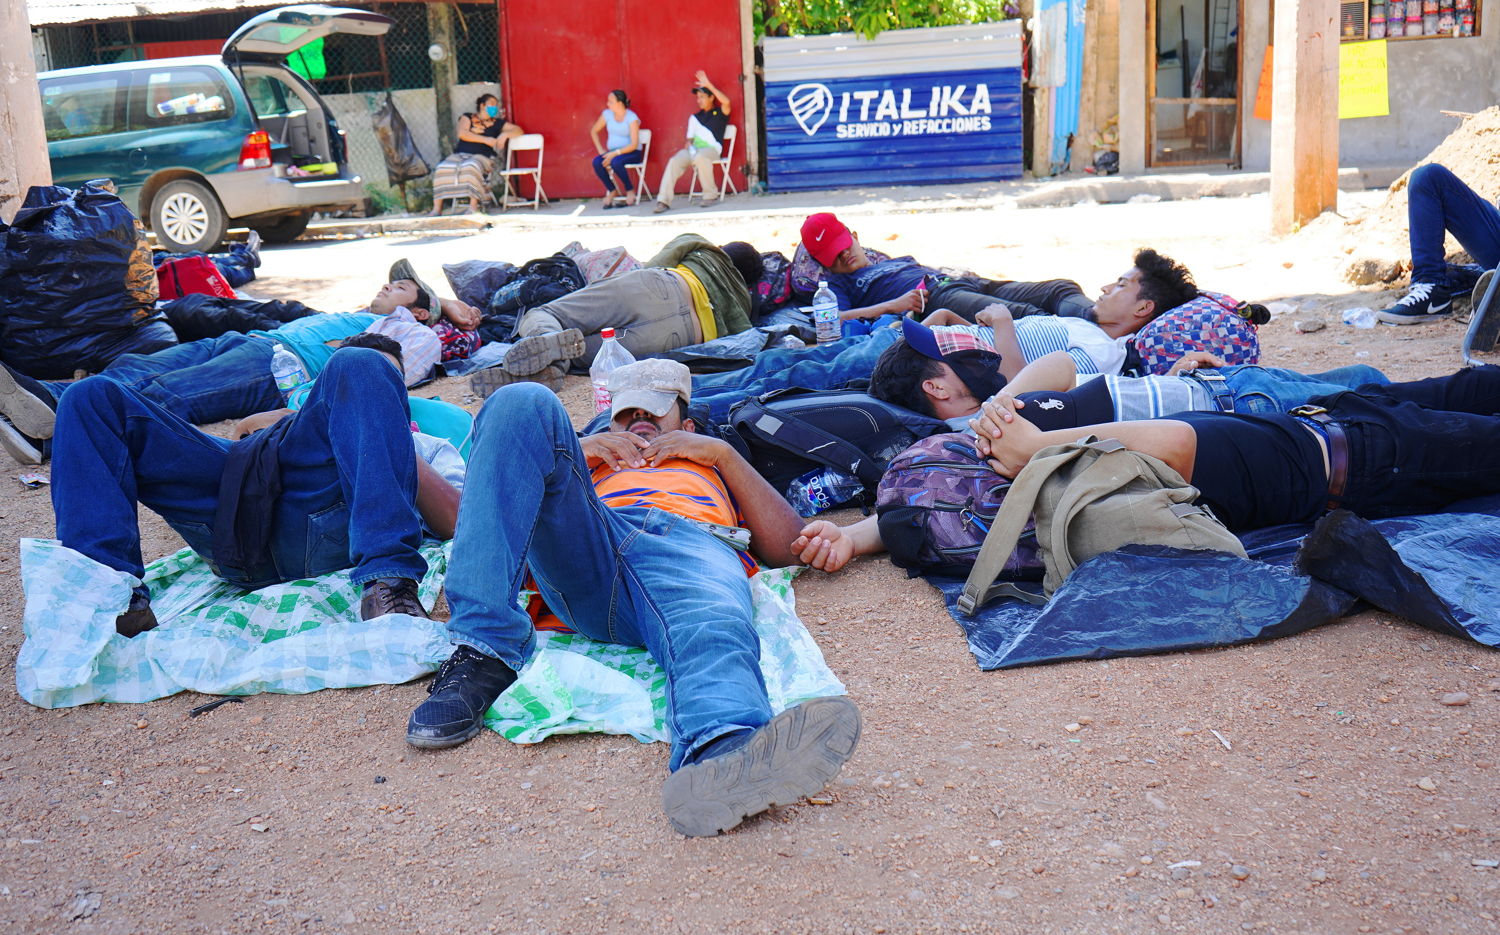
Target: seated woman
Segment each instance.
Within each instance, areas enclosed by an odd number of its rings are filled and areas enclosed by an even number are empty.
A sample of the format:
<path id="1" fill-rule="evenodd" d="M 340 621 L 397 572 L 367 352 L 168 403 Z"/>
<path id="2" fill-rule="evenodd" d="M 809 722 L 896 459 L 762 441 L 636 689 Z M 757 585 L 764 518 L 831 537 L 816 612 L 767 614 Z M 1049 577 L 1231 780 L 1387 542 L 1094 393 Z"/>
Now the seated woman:
<path id="1" fill-rule="evenodd" d="M 635 204 L 635 198 L 631 191 L 631 181 L 626 166 L 640 163 L 643 156 L 639 140 L 640 118 L 629 106 L 629 97 L 623 89 L 615 89 L 607 95 L 606 106 L 590 129 L 590 136 L 598 154 L 593 160 L 591 165 L 606 190 L 600 205 L 605 209 Z M 600 130 L 606 131 L 605 143 L 601 143 L 599 137 Z M 617 199 L 623 199 L 623 204 L 617 204 Z"/>
<path id="2" fill-rule="evenodd" d="M 502 119 L 497 96 L 485 93 L 476 100 L 476 112 L 462 114 L 457 123 L 458 142 L 453 153 L 439 163 L 433 173 L 433 200 L 432 217 L 441 214 L 444 200 L 455 202 L 467 197 L 470 211 L 479 211 L 481 201 L 493 200 L 489 179 L 494 157 L 501 152 L 510 140 L 523 134 L 521 127 Z"/>

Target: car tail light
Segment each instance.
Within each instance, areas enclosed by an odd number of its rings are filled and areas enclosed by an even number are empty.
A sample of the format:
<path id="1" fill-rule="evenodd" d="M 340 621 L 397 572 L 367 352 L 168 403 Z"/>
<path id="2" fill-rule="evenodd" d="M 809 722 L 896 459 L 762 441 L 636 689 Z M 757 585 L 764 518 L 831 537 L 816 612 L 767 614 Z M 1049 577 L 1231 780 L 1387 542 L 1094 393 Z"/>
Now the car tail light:
<path id="1" fill-rule="evenodd" d="M 248 134 L 242 146 L 237 167 L 242 170 L 264 168 L 270 167 L 272 163 L 271 154 L 271 146 L 269 134 L 263 130 L 257 130 Z"/>

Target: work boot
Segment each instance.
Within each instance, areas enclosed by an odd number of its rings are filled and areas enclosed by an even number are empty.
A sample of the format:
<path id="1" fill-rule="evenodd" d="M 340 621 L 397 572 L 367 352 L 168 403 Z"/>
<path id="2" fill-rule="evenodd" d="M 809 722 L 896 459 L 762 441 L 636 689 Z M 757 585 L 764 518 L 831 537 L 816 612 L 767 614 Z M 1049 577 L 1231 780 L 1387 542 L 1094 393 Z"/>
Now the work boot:
<path id="1" fill-rule="evenodd" d="M 418 596 L 418 583 L 414 579 L 401 577 L 374 578 L 364 585 L 360 608 L 361 620 L 366 620 L 392 613 L 399 613 L 417 617 L 429 617 Z"/>
<path id="2" fill-rule="evenodd" d="M 408 720 L 407 743 L 423 749 L 439 749 L 458 745 L 474 737 L 482 729 L 485 713 L 502 692 L 516 681 L 517 673 L 503 662 L 465 645 L 459 645 L 451 657 L 440 666 L 428 687 L 429 698 L 416 708 Z"/>
<path id="3" fill-rule="evenodd" d="M 569 361 L 584 354 L 586 349 L 583 334 L 579 329 L 571 328 L 560 331 L 539 333 L 521 338 L 505 353 L 501 367 L 514 376 L 523 377 L 538 373 L 554 363 Z"/>
<path id="4" fill-rule="evenodd" d="M 471 390 L 483 400 L 501 386 L 522 382 L 536 382 L 544 385 L 556 392 L 561 386 L 566 376 L 566 369 L 561 365 L 555 363 L 532 375 L 520 376 L 511 373 L 501 366 L 487 368 L 476 372 L 471 376 L 470 383 Z"/>
<path id="5" fill-rule="evenodd" d="M 130 601 L 126 611 L 117 616 L 115 625 L 117 633 L 127 638 L 131 638 L 141 633 L 155 629 L 158 625 L 158 621 L 151 607 L 149 591 L 144 585 L 133 587 Z"/>
<path id="6" fill-rule="evenodd" d="M 1377 313 L 1376 317 L 1380 321 L 1397 325 L 1409 325 L 1448 317 L 1451 309 L 1451 296 L 1446 288 L 1435 284 L 1414 282 L 1410 286 L 1407 295 L 1392 306 Z"/>
<path id="7" fill-rule="evenodd" d="M 780 713 L 756 731 L 729 735 L 708 745 L 694 762 L 669 775 L 662 788 L 663 808 L 673 828 L 687 836 L 713 836 L 778 804 L 788 804 L 822 789 L 840 770 L 853 753 L 862 730 L 859 711 L 848 698 L 837 696 L 812 699 Z"/>

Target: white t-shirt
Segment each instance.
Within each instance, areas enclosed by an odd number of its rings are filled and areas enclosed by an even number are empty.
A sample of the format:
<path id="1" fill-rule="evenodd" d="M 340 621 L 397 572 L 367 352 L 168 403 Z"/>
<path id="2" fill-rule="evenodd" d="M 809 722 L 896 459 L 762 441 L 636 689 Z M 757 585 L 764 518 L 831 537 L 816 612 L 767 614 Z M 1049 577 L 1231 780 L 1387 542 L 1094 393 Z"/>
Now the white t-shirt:
<path id="1" fill-rule="evenodd" d="M 1094 323 L 1078 318 L 1047 315 L 1030 315 L 1015 321 L 1014 325 L 1018 344 L 1026 361 L 1031 363 L 1049 353 L 1064 351 L 1072 357 L 1079 374 L 1118 374 L 1126 359 L 1126 338 L 1112 338 Z M 957 325 L 953 326 L 938 326 L 938 330 L 961 331 L 994 348 L 994 328 L 977 325 Z"/>

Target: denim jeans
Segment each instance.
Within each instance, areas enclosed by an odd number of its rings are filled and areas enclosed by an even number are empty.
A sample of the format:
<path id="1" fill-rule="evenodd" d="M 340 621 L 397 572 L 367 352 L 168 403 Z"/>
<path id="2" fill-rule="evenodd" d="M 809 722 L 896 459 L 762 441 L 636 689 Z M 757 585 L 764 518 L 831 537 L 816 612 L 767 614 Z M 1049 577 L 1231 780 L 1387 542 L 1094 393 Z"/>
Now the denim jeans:
<path id="1" fill-rule="evenodd" d="M 702 747 L 720 736 L 758 727 L 770 719 L 745 571 L 734 551 L 690 521 L 656 508 L 609 509 L 595 494 L 589 469 L 565 409 L 554 394 L 535 383 L 501 386 L 480 411 L 446 582 L 452 638 L 520 669 L 536 644 L 533 622 L 515 600 L 529 570 L 549 608 L 576 631 L 594 639 L 645 647 L 667 673 L 667 724 L 672 738 L 670 768 L 675 770 Z"/>
<path id="2" fill-rule="evenodd" d="M 1391 382 L 1378 369 L 1365 365 L 1352 365 L 1316 374 L 1309 375 L 1290 370 L 1252 365 L 1243 365 L 1219 369 L 1234 397 L 1234 412 L 1253 414 L 1284 413 L 1305 403 L 1311 398 L 1369 385 L 1383 385 Z"/>
<path id="3" fill-rule="evenodd" d="M 1444 377 L 1378 386 L 1316 398 L 1311 402 L 1328 407 L 1330 415 L 1345 427 L 1349 444 L 1349 475 L 1343 506 L 1367 518 L 1435 512 L 1460 499 L 1500 492 L 1500 368 L 1487 364 Z"/>
<path id="4" fill-rule="evenodd" d="M 283 487 L 273 524 L 270 565 L 225 578 L 248 589 L 352 567 L 356 585 L 377 577 L 421 577 L 427 565 L 418 552 L 421 525 L 416 508 L 416 467 L 404 383 L 387 358 L 368 348 L 342 348 L 334 354 L 279 447 Z M 60 399 L 53 445 L 52 496 L 60 542 L 100 563 L 139 577 L 144 572 L 136 513 L 138 502 L 159 514 L 199 555 L 210 561 L 220 479 L 230 441 L 206 434 L 145 397 L 112 380 L 97 375 L 76 383 Z"/>
<path id="5" fill-rule="evenodd" d="M 638 147 L 635 151 L 619 155 L 610 160 L 610 169 L 606 169 L 604 165 L 605 158 L 603 154 L 597 155 L 592 161 L 593 170 L 603 186 L 605 195 L 615 191 L 615 183 L 610 177 L 611 169 L 620 186 L 619 191 L 623 193 L 631 191 L 632 187 L 631 174 L 627 171 L 626 166 L 640 163 L 645 152 Z"/>
<path id="6" fill-rule="evenodd" d="M 125 354 L 115 359 L 99 375 L 128 387 L 188 423 L 203 424 L 279 408 L 283 403 L 270 372 L 273 343 L 238 333 L 228 333 L 218 337 L 189 342 L 150 354 Z M 59 400 L 74 383 L 50 382 L 47 386 Z"/>
<path id="7" fill-rule="evenodd" d="M 899 329 L 889 327 L 876 330 L 867 336 L 851 337 L 802 349 L 774 348 L 761 352 L 751 366 L 718 374 L 693 376 L 693 402 L 707 404 L 715 421 L 724 421 L 731 406 L 745 398 L 785 387 L 802 387 L 810 389 L 832 389 L 855 379 L 868 378 L 882 352 L 900 337 Z"/>
<path id="8" fill-rule="evenodd" d="M 1500 210 L 1478 195 L 1441 164 L 1432 163 L 1417 168 L 1411 175 L 1408 187 L 1409 234 L 1413 267 L 1411 277 L 1412 283 L 1429 283 L 1448 288 L 1448 278 L 1444 245 L 1445 230 L 1452 234 L 1477 263 L 1490 270 L 1500 266 Z"/>

